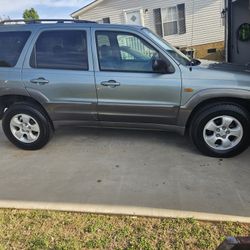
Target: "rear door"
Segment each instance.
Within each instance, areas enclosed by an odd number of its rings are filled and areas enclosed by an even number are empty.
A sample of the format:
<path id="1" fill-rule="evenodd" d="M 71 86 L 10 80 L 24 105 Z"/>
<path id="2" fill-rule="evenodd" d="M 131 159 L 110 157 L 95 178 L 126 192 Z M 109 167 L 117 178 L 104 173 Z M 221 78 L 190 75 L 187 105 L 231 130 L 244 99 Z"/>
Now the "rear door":
<path id="1" fill-rule="evenodd" d="M 95 53 L 96 61 L 100 63 L 96 67 L 96 79 L 98 99 L 98 116 L 101 121 L 110 122 L 145 123 L 168 124 L 175 124 L 180 104 L 181 86 L 181 76 L 179 67 L 172 65 L 175 69 L 171 74 L 163 74 L 155 72 L 152 68 L 152 63 L 154 58 L 161 57 L 160 52 L 143 37 L 138 33 L 122 30 L 107 30 L 99 28 L 93 30 L 92 34 L 95 40 L 96 48 Z"/>
<path id="2" fill-rule="evenodd" d="M 90 121 L 97 120 L 96 110 L 97 98 L 94 77 L 92 57 L 90 37 L 90 30 L 87 28 L 75 28 L 71 29 L 59 28 L 54 28 L 49 30 L 43 29 L 39 30 L 33 44 L 30 48 L 27 54 L 22 73 L 22 78 L 30 95 L 37 99 L 45 100 L 47 107 L 51 112 L 53 120 L 75 120 Z"/>

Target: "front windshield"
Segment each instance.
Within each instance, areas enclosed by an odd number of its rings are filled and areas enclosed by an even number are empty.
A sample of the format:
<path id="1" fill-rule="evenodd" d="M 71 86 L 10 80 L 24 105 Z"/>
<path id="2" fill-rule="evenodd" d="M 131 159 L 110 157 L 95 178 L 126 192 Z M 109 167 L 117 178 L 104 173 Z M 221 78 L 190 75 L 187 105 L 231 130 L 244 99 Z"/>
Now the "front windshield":
<path id="1" fill-rule="evenodd" d="M 192 64 L 191 60 L 180 51 L 179 50 L 175 48 L 162 38 L 154 33 L 150 30 L 146 28 L 143 28 L 143 32 L 144 32 L 154 41 L 158 44 L 169 54 L 173 57 L 176 61 L 185 66 L 191 65 Z"/>

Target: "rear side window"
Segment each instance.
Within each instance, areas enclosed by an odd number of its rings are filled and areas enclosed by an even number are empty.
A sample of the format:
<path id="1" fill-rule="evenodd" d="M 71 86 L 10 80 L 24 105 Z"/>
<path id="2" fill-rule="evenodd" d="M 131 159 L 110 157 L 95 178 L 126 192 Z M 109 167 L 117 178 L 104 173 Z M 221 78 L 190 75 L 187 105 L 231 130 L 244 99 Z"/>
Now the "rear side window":
<path id="1" fill-rule="evenodd" d="M 30 66 L 34 68 L 56 69 L 69 70 L 88 70 L 87 40 L 86 31 L 70 30 L 61 30 L 59 31 L 46 31 L 41 34 L 38 39 L 34 47 L 31 57 L 30 62 Z"/>
<path id="2" fill-rule="evenodd" d="M 22 51 L 31 33 L 31 32 L 22 31 L 18 31 L 16 32 L 0 32 L 0 67 L 13 67 L 16 65 Z"/>

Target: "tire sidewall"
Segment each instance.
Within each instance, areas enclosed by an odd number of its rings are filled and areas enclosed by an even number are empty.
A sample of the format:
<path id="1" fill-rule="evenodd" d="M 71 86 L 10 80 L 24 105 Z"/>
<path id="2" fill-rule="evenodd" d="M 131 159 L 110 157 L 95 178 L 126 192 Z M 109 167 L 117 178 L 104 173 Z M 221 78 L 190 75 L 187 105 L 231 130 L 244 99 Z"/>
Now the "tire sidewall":
<path id="1" fill-rule="evenodd" d="M 2 125 L 5 134 L 10 141 L 15 145 L 20 148 L 30 150 L 34 150 L 39 149 L 45 145 L 48 141 L 50 136 L 50 127 L 48 122 L 45 117 L 39 110 L 27 105 L 13 105 L 15 106 L 9 108 L 5 113 L 3 118 Z M 40 134 L 37 140 L 31 143 L 25 143 L 18 140 L 12 133 L 10 127 L 10 122 L 13 117 L 19 114 L 25 114 L 30 116 L 35 119 L 38 124 L 40 130 Z"/>
<path id="2" fill-rule="evenodd" d="M 245 150 L 245 149 L 249 144 L 249 138 L 248 134 L 249 126 L 249 121 L 245 116 L 244 112 L 237 112 L 232 110 L 226 109 L 222 110 L 220 110 L 214 111 L 210 113 L 205 112 L 199 116 L 195 125 L 192 130 L 191 135 L 193 140 L 195 144 L 198 148 L 203 153 L 209 156 L 226 158 L 234 156 L 240 153 Z M 241 123 L 243 130 L 243 136 L 240 142 L 234 147 L 230 149 L 224 150 L 217 150 L 210 147 L 205 141 L 203 132 L 206 125 L 210 120 L 219 116 L 224 116 L 222 115 L 227 115 L 235 118 Z"/>

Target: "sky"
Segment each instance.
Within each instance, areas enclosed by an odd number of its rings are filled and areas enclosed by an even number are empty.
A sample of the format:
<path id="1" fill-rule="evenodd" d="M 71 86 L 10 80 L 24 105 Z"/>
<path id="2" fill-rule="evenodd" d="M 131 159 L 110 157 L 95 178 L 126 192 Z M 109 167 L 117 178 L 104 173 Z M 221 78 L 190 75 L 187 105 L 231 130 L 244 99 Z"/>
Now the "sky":
<path id="1" fill-rule="evenodd" d="M 89 3 L 94 0 L 0 0 L 0 17 L 5 18 L 9 16 L 12 19 L 18 19 L 22 18 L 23 11 L 28 8 L 34 7 L 38 13 L 40 18 L 45 18 L 43 19 L 50 18 L 70 18 L 70 14 L 75 11 Z"/>

